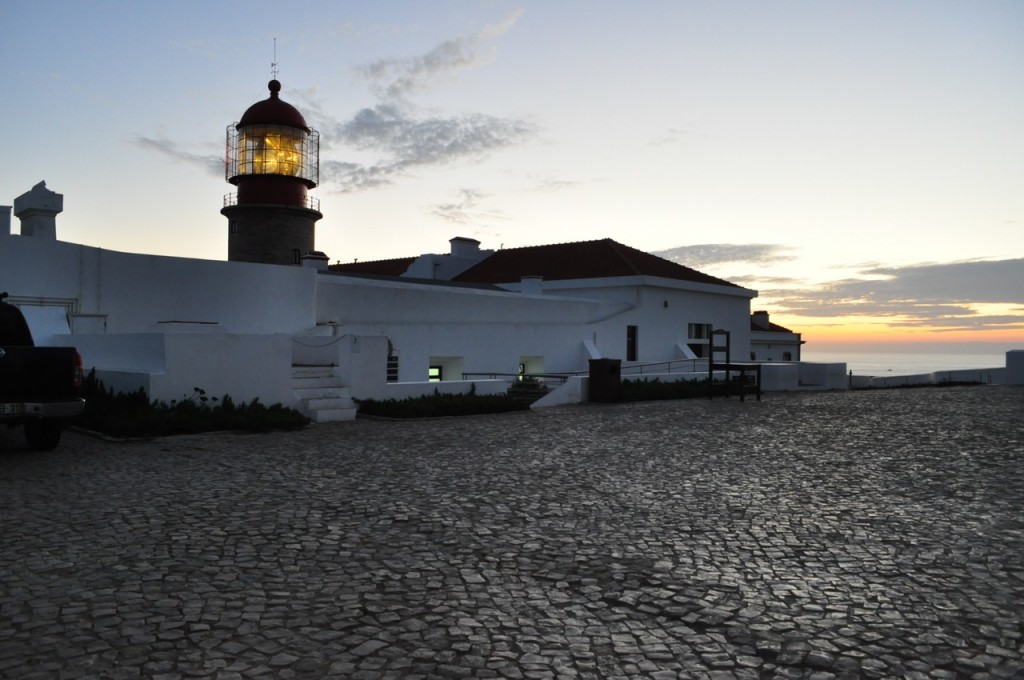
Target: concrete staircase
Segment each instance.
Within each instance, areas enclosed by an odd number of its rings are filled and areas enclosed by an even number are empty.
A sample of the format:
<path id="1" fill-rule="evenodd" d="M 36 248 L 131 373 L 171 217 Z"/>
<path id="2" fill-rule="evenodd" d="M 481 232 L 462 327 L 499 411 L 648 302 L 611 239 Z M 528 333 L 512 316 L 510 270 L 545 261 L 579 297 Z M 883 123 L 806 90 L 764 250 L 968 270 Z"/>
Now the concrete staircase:
<path id="1" fill-rule="evenodd" d="M 345 386 L 332 367 L 294 366 L 292 370 L 292 388 L 300 403 L 299 410 L 316 422 L 350 421 L 356 419 L 357 407 L 352 399 L 349 388 Z"/>

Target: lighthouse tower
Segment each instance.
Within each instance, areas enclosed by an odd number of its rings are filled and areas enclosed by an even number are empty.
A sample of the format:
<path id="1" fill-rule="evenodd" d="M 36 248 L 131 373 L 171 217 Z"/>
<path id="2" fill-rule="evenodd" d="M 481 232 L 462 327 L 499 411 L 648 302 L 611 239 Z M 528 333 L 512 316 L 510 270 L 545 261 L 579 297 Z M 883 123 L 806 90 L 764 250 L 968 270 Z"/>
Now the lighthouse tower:
<path id="1" fill-rule="evenodd" d="M 309 128 L 299 110 L 279 98 L 281 84 L 276 79 L 269 81 L 270 98 L 250 105 L 239 122 L 228 125 L 225 167 L 226 180 L 237 187 L 237 193 L 226 194 L 221 212 L 229 221 L 228 260 L 280 264 L 300 264 L 303 255 L 315 249 L 315 223 L 322 218 L 318 200 L 308 194 L 319 182 L 319 133 Z"/>

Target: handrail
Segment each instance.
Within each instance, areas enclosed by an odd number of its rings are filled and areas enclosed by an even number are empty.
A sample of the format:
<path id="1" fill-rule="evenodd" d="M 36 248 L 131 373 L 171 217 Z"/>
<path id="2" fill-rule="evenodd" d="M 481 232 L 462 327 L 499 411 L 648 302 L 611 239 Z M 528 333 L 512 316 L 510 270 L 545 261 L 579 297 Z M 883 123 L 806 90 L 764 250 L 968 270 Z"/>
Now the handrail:
<path id="1" fill-rule="evenodd" d="M 303 205 L 295 206 L 312 210 L 319 211 L 320 207 L 320 201 L 316 197 L 306 195 L 302 201 Z M 238 196 L 237 192 L 231 192 L 223 196 L 223 207 L 230 207 L 238 205 Z"/>
<path id="2" fill-rule="evenodd" d="M 499 379 L 506 378 L 518 381 L 528 378 L 534 379 L 544 383 L 550 382 L 554 383 L 563 384 L 567 381 L 571 374 L 561 373 L 481 373 L 462 373 L 462 380 L 483 379 Z"/>
<path id="3" fill-rule="evenodd" d="M 621 375 L 643 375 L 649 373 L 701 372 L 706 370 L 708 359 L 704 358 L 698 358 L 694 359 L 681 359 L 628 365 L 621 368 Z"/>

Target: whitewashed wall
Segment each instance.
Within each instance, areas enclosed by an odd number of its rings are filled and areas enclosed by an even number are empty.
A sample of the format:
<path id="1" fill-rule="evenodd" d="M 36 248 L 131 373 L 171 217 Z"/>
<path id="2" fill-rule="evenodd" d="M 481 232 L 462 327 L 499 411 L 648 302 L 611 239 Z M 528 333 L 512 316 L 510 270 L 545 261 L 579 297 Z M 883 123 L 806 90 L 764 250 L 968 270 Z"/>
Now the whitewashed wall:
<path id="1" fill-rule="evenodd" d="M 619 313 L 591 324 L 586 337 L 595 345 L 603 357 L 624 359 L 626 355 L 626 325 L 638 326 L 638 363 L 662 361 L 679 358 L 676 346 L 687 342 L 689 323 L 706 324 L 731 331 L 732 361 L 745 361 L 749 359 L 750 329 L 750 300 L 756 295 L 756 291 L 735 287 L 725 287 L 646 276 L 575 281 L 545 281 L 540 284 L 546 294 L 621 302 L 624 307 Z M 520 284 L 506 286 L 511 290 L 519 290 Z"/>
<path id="2" fill-rule="evenodd" d="M 337 324 L 339 334 L 376 335 L 390 338 L 399 353 L 399 382 L 425 381 L 431 357 L 462 357 L 461 373 L 515 373 L 522 356 L 543 356 L 545 371 L 573 371 L 585 365 L 582 344 L 587 327 L 596 319 L 619 313 L 626 308 L 622 304 L 551 296 L 534 297 L 492 290 L 386 281 L 340 276 L 327 276 L 322 279 L 317 298 L 319 324 Z M 456 380 L 462 375 L 448 375 Z"/>
<path id="3" fill-rule="evenodd" d="M 756 361 L 780 362 L 784 360 L 785 352 L 789 352 L 792 357 L 789 361 L 799 361 L 801 354 L 801 342 L 798 334 L 792 333 L 761 331 L 751 331 L 751 341 L 750 350 Z"/>
<path id="4" fill-rule="evenodd" d="M 316 271 L 307 268 L 265 265 L 123 253 L 61 242 L 13 235 L 0 236 L 0 288 L 15 298 L 30 298 L 53 302 L 66 301 L 72 308 L 72 331 L 111 333 L 170 332 L 297 333 L 311 328 L 315 322 Z"/>
<path id="5" fill-rule="evenodd" d="M 460 379 L 462 373 L 515 373 L 524 359 L 534 372 L 585 372 L 590 357 L 626 358 L 626 326 L 639 326 L 639 361 L 660 361 L 678 358 L 678 345 L 686 343 L 688 323 L 708 323 L 731 330 L 735 359 L 745 359 L 749 350 L 749 291 L 643 277 L 589 281 L 575 284 L 539 282 L 539 290 L 531 294 L 457 285 L 432 285 L 323 274 L 304 268 L 120 253 L 56 241 L 0 234 L 0 288 L 26 304 L 62 306 L 69 312 L 70 337 L 52 331 L 46 342 L 79 345 L 87 368 L 95 367 L 126 384 L 144 384 L 155 399 L 180 398 L 198 385 L 212 395 L 290 403 L 290 366 L 326 354 L 348 379 L 366 385 L 383 367 L 389 337 L 399 351 L 399 382 L 425 381 L 431 363 L 447 362 L 451 370 L 445 378 Z M 374 337 L 364 355 L 354 351 L 357 336 Z M 334 348 L 335 338 L 349 337 Z"/>
<path id="6" fill-rule="evenodd" d="M 279 403 L 293 407 L 299 404 L 291 388 L 291 336 L 283 334 L 198 334 L 180 333 L 168 334 L 153 333 L 112 335 L 80 334 L 57 338 L 58 344 L 77 346 L 86 366 L 97 370 L 97 376 L 116 391 L 131 392 L 143 387 L 152 399 L 168 402 L 192 395 L 195 387 L 206 391 L 207 396 L 219 398 L 228 393 L 237 403 L 258 398 L 265 404 Z"/>
<path id="7" fill-rule="evenodd" d="M 662 285 L 642 277 L 623 283 L 608 278 L 595 285 L 571 289 L 565 286 L 533 295 L 465 287 L 392 282 L 343 276 L 324 276 L 318 291 L 318 324 L 335 327 L 340 334 L 379 335 L 390 338 L 399 353 L 399 381 L 424 380 L 431 362 L 449 365 L 445 378 L 459 378 L 461 373 L 515 373 L 521 360 L 530 356 L 531 370 L 547 372 L 583 372 L 595 352 L 600 357 L 626 358 L 626 326 L 635 324 L 639 329 L 639 361 L 662 361 L 678 358 L 677 344 L 687 342 L 688 323 L 708 323 L 731 330 L 735 361 L 747 359 L 749 351 L 749 290 L 739 295 L 723 295 L 707 290 L 697 291 Z"/>

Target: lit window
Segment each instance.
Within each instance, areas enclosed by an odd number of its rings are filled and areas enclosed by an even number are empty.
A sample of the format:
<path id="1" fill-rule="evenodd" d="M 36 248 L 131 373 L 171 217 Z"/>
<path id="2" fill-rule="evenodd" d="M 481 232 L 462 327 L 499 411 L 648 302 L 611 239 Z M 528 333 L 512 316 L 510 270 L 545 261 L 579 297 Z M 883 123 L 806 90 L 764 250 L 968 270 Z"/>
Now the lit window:
<path id="1" fill-rule="evenodd" d="M 443 366 L 430 366 L 428 370 L 428 382 L 439 382 L 443 380 Z"/>
<path id="2" fill-rule="evenodd" d="M 304 131 L 280 126 L 248 126 L 240 132 L 237 151 L 238 155 L 237 164 L 239 174 L 271 174 L 293 176 L 305 176 L 306 144 Z"/>

